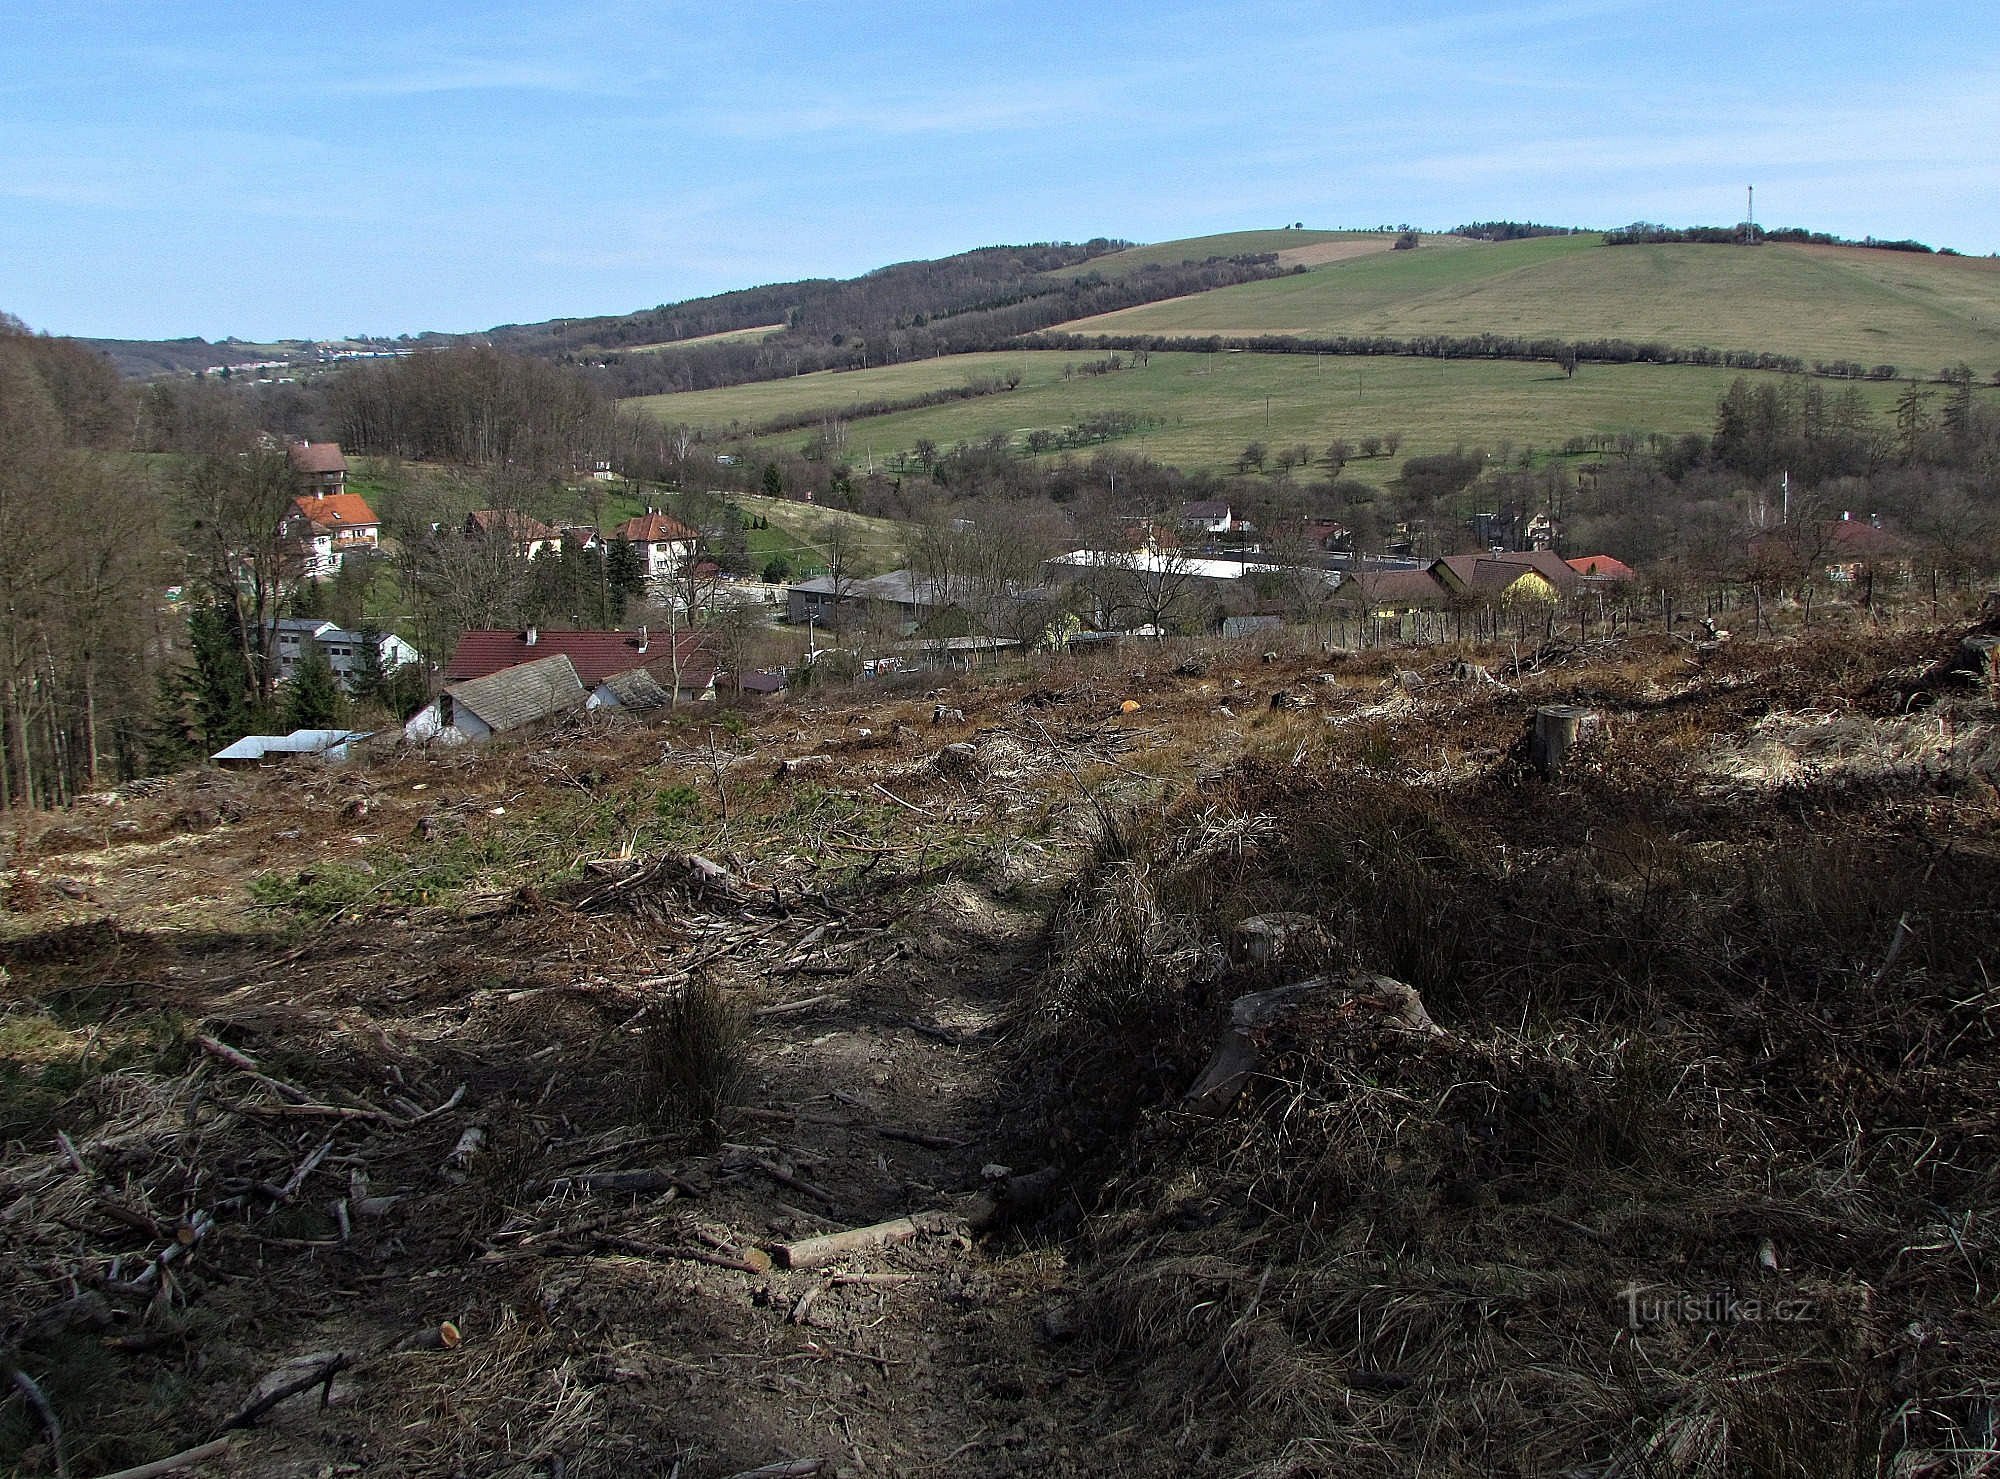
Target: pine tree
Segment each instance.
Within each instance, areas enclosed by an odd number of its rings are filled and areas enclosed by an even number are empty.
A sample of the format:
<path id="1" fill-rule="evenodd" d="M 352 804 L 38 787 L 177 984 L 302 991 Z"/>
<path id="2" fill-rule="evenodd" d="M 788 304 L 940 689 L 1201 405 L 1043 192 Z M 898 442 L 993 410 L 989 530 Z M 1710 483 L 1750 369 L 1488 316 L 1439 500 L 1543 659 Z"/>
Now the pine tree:
<path id="1" fill-rule="evenodd" d="M 216 600 L 191 609 L 188 620 L 190 645 L 195 667 L 189 678 L 193 724 L 202 744 L 213 750 L 231 742 L 254 729 L 256 712 L 248 697 L 251 684 L 237 632 L 235 606 L 226 600 Z"/>
<path id="2" fill-rule="evenodd" d="M 200 753 L 193 714 L 197 675 L 186 668 L 164 666 L 156 676 L 156 693 L 153 711 L 144 726 L 140 739 L 145 773 L 155 775 L 170 773 L 194 762 Z"/>
<path id="3" fill-rule="evenodd" d="M 305 646 L 285 693 L 283 723 L 289 729 L 321 729 L 334 727 L 337 719 L 340 701 L 339 684 L 324 649 L 315 641 Z"/>
<path id="4" fill-rule="evenodd" d="M 630 600 L 644 595 L 646 580 L 644 562 L 636 545 L 621 536 L 609 542 L 606 558 L 605 578 L 614 622 L 621 616 Z"/>
<path id="5" fill-rule="evenodd" d="M 353 700 L 360 703 L 376 702 L 383 697 L 387 676 L 382 664 L 381 651 L 383 633 L 371 623 L 364 623 L 356 633 L 355 659 L 348 676 L 348 693 Z"/>

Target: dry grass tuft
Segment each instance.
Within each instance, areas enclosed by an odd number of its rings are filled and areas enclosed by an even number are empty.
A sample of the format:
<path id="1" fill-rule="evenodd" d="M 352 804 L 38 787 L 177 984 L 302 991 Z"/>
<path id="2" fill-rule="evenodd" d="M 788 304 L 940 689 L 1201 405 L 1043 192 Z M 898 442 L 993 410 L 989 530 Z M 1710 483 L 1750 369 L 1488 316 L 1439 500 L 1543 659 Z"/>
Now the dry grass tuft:
<path id="1" fill-rule="evenodd" d="M 646 1119 L 667 1128 L 711 1138 L 718 1134 L 723 1113 L 735 1101 L 746 1068 L 748 1019 L 740 1005 L 709 977 L 698 975 L 679 992 L 650 1010 L 642 1023 L 638 1090 L 641 1109 Z"/>

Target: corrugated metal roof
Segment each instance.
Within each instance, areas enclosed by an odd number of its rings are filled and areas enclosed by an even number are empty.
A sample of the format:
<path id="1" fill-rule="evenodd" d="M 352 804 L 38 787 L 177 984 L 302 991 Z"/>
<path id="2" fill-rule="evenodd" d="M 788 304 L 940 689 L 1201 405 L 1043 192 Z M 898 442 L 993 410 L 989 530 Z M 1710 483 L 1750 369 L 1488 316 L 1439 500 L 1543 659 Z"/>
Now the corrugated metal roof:
<path id="1" fill-rule="evenodd" d="M 367 738 L 369 733 L 340 729 L 298 729 L 285 736 L 265 735 L 245 736 L 211 756 L 214 761 L 257 760 L 273 754 L 320 754 L 353 740 Z"/>

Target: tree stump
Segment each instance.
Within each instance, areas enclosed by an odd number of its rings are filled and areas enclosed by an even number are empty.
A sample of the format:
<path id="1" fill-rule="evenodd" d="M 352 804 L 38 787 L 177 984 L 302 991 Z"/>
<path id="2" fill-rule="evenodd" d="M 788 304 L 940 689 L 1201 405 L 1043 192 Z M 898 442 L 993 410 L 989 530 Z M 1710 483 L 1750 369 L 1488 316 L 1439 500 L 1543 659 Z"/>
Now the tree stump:
<path id="1" fill-rule="evenodd" d="M 1955 666 L 1961 671 L 1968 672 L 1990 693 L 2000 697 L 2000 636 L 1981 635 L 1964 638 L 1961 643 L 1959 658 Z"/>
<path id="2" fill-rule="evenodd" d="M 1555 705 L 1535 708 L 1529 744 L 1529 762 L 1548 781 L 1557 778 L 1576 744 L 1597 722 L 1597 715 L 1589 708 L 1569 705 Z"/>

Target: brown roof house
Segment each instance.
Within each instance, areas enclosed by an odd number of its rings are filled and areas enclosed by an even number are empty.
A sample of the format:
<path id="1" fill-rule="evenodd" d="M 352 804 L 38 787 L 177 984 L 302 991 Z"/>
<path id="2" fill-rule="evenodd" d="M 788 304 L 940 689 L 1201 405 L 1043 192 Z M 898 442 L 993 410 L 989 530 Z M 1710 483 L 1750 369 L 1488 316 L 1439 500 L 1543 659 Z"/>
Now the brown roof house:
<path id="1" fill-rule="evenodd" d="M 658 596 L 661 583 L 674 579 L 696 551 L 699 537 L 696 530 L 669 515 L 650 509 L 645 514 L 625 521 L 609 530 L 609 538 L 626 540 L 639 552 L 648 587 Z"/>
<path id="2" fill-rule="evenodd" d="M 509 667 L 478 678 L 452 683 L 404 726 L 404 738 L 415 743 L 464 744 L 536 726 L 581 710 L 587 702 L 587 693 L 569 657 L 558 654 Z"/>
<path id="3" fill-rule="evenodd" d="M 1907 543 L 1895 533 L 1883 527 L 1879 519 L 1857 519 L 1845 514 L 1838 520 L 1803 521 L 1784 525 L 1755 536 L 1749 545 L 1752 574 L 1768 579 L 1791 581 L 1818 574 L 1838 583 L 1851 583 L 1866 576 L 1908 576 L 1912 567 Z"/>
<path id="4" fill-rule="evenodd" d="M 1531 598 L 1548 605 L 1575 593 L 1581 577 L 1563 558 L 1545 549 L 1450 556 L 1434 561 L 1428 570 L 1450 594 L 1463 600 L 1505 602 Z"/>
<path id="5" fill-rule="evenodd" d="M 468 539 L 506 540 L 516 555 L 531 559 L 545 548 L 558 545 L 563 537 L 555 528 L 519 510 L 480 509 L 467 514 L 463 531 Z"/>
<path id="6" fill-rule="evenodd" d="M 302 441 L 291 442 L 287 450 L 301 493 L 307 496 L 340 493 L 345 487 L 347 464 L 339 443 Z"/>

